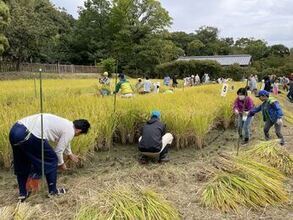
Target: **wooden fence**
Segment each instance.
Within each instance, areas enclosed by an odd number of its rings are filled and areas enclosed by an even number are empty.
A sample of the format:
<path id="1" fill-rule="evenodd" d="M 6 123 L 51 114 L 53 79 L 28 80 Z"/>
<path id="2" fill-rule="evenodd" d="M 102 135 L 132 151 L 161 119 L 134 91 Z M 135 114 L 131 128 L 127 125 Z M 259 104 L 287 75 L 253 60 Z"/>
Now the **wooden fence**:
<path id="1" fill-rule="evenodd" d="M 77 73 L 101 73 L 103 68 L 95 66 L 75 65 L 52 64 L 29 63 L 21 63 L 18 68 L 16 63 L 8 63 L 0 62 L 0 72 L 36 72 L 40 70 L 38 69 L 42 69 L 43 72 L 50 73 L 70 74 Z"/>

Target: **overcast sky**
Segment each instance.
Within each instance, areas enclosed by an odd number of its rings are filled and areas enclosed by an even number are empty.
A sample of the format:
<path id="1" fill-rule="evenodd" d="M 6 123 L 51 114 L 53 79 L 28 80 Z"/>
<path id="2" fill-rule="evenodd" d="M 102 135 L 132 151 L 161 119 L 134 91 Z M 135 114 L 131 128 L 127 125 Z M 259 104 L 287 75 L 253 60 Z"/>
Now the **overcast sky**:
<path id="1" fill-rule="evenodd" d="M 234 37 L 235 39 L 241 37 L 252 37 L 265 40 L 270 44 L 276 44 L 281 43 L 289 47 L 293 47 L 293 0 L 161 0 L 163 7 L 167 9 L 173 19 L 173 24 L 170 30 L 173 31 L 178 31 L 193 32 L 201 26 L 205 25 L 214 26 L 220 28 L 220 37 Z M 77 8 L 79 6 L 83 6 L 83 0 L 51 0 L 57 7 L 63 7 L 76 18 L 78 17 Z"/>

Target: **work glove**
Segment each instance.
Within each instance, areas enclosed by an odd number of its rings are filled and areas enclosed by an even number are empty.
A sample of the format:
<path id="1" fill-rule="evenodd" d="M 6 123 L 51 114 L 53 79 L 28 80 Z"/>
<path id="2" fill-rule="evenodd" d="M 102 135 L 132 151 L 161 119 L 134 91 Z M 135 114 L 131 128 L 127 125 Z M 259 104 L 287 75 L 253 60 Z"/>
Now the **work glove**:
<path id="1" fill-rule="evenodd" d="M 282 119 L 281 118 L 276 120 L 278 121 L 276 122 L 278 125 L 282 125 L 283 123 Z"/>

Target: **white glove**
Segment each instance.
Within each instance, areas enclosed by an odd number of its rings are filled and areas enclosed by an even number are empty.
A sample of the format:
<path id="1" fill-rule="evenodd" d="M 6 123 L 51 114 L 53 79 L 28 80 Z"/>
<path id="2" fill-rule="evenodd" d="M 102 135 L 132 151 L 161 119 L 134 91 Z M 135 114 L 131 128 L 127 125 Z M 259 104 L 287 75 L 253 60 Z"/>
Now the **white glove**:
<path id="1" fill-rule="evenodd" d="M 236 109 L 234 110 L 235 114 L 237 114 L 238 116 L 239 112 L 237 109 Z"/>
<path id="2" fill-rule="evenodd" d="M 283 123 L 282 119 L 281 118 L 276 120 L 278 121 L 276 122 L 278 125 L 282 125 Z"/>

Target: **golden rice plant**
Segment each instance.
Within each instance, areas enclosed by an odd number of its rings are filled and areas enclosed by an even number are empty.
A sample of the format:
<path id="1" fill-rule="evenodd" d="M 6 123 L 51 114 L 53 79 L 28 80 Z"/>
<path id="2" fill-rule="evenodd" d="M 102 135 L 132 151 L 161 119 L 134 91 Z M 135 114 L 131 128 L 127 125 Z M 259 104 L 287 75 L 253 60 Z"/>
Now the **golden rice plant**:
<path id="1" fill-rule="evenodd" d="M 228 100 L 224 98 L 220 101 L 222 101 L 220 109 L 219 117 L 220 117 L 219 119 L 222 123 L 224 128 L 226 129 L 229 128 L 230 125 L 233 117 L 232 103 L 231 100 Z"/>
<path id="2" fill-rule="evenodd" d="M 162 121 L 167 124 L 167 130 L 175 135 L 175 144 L 178 149 L 192 145 L 196 142 L 198 147 L 202 147 L 207 134 L 213 127 L 222 113 L 220 109 L 232 102 L 232 98 L 227 96 L 227 103 L 220 102 L 220 85 L 208 85 L 191 88 L 180 89 L 176 89 L 175 93 L 171 95 L 160 94 L 138 95 L 135 98 L 127 100 L 117 97 L 116 113 L 114 113 L 113 102 L 113 96 L 105 97 L 98 97 L 96 94 L 96 86 L 99 80 L 87 79 L 68 79 L 64 80 L 60 79 L 47 79 L 43 81 L 44 101 L 44 112 L 52 113 L 73 120 L 79 118 L 87 118 L 91 123 L 92 127 L 90 131 L 87 135 L 74 139 L 72 146 L 73 151 L 83 157 L 94 150 L 105 149 L 109 149 L 112 145 L 114 133 L 120 133 L 120 138 L 123 143 L 134 143 L 139 128 L 149 117 L 150 110 L 157 109 L 162 112 Z M 34 80 L 18 80 L 16 81 L 1 81 L 0 85 L 2 89 L 0 95 L 0 103 L 3 107 L 0 110 L 1 127 L 0 134 L 0 164 L 4 164 L 5 167 L 9 167 L 11 159 L 11 149 L 8 139 L 9 130 L 15 121 L 31 114 L 39 113 L 39 94 L 35 97 Z M 133 85 L 135 80 L 130 80 Z M 223 118 L 229 118 L 228 115 Z M 111 86 L 113 86 L 113 79 Z"/>
<path id="3" fill-rule="evenodd" d="M 105 192 L 105 201 L 101 202 L 95 202 L 87 205 L 83 205 L 78 211 L 75 217 L 76 220 L 98 219 L 113 220 L 117 219 L 134 220 L 166 220 L 173 219 L 175 220 L 180 219 L 180 215 L 178 211 L 166 200 L 160 195 L 149 189 L 145 189 L 136 187 L 132 188 L 128 187 L 121 187 L 109 190 Z"/>
<path id="4" fill-rule="evenodd" d="M 261 142 L 255 146 L 245 152 L 245 156 L 250 158 L 254 158 L 255 160 L 259 160 L 272 166 L 283 172 L 284 174 L 288 175 L 292 175 L 293 173 L 293 156 L 289 154 L 289 152 L 283 147 L 281 147 L 277 141 L 268 141 L 266 142 Z"/>
<path id="5" fill-rule="evenodd" d="M 214 165 L 220 170 L 214 172 L 214 176 L 205 186 L 202 193 L 201 203 L 205 206 L 213 208 L 223 211 L 227 211 L 231 210 L 235 212 L 239 211 L 240 207 L 245 206 L 249 208 L 258 209 L 270 205 L 279 205 L 288 201 L 288 195 L 284 187 L 284 183 L 283 182 L 285 178 L 279 170 L 247 158 L 239 157 L 229 157 L 224 156 L 219 158 Z"/>
<path id="6" fill-rule="evenodd" d="M 6 207 L 1 207 L 0 210 L 0 219 L 3 220 L 9 220 L 13 219 L 12 216 L 13 216 L 14 208 L 10 206 L 4 206 Z"/>
<path id="7" fill-rule="evenodd" d="M 3 220 L 26 220 L 35 219 L 36 215 L 36 214 L 39 210 L 39 207 L 37 206 L 31 206 L 30 204 L 26 203 L 19 203 L 15 206 L 17 207 L 9 206 L 8 206 L 1 208 L 0 209 L 0 219 Z"/>

